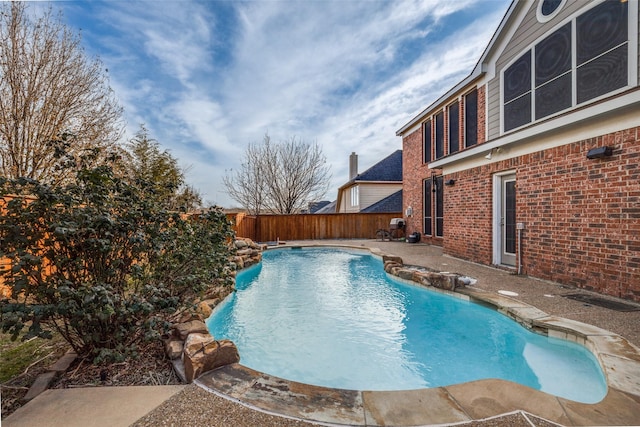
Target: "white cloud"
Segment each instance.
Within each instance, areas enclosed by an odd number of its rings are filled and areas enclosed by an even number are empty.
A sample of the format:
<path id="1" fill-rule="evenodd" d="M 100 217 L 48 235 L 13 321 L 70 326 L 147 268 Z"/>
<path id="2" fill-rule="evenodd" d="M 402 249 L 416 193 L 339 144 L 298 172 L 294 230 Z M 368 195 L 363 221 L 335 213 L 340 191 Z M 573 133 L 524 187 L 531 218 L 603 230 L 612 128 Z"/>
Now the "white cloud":
<path id="1" fill-rule="evenodd" d="M 205 200 L 234 205 L 224 194 L 221 179 L 225 169 L 237 168 L 247 143 L 259 142 L 267 131 L 275 141 L 295 137 L 320 143 L 333 169 L 332 190 L 326 197 L 333 200 L 337 187 L 346 181 L 348 154 L 357 150 L 362 171 L 402 146 L 394 131 L 470 72 L 506 9 L 507 0 L 478 2 L 470 0 L 323 1 L 221 2 L 164 1 L 160 2 L 135 1 L 129 2 L 102 2 L 87 14 L 86 34 L 110 71 L 114 89 L 125 107 L 131 135 L 144 122 L 151 135 L 178 157 L 182 165 L 193 165 L 188 174 L 189 182 L 205 194 Z M 71 2 L 68 7 L 77 12 L 88 4 Z M 478 17 L 464 13 L 471 7 Z M 451 23 L 451 16 L 461 17 L 459 21 Z"/>

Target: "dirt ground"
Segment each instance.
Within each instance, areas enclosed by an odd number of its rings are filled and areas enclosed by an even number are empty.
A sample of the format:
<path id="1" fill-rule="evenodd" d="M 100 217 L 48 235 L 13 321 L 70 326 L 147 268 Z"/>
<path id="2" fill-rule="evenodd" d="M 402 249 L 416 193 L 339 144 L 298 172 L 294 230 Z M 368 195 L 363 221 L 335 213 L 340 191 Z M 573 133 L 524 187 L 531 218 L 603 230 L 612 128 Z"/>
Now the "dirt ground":
<path id="1" fill-rule="evenodd" d="M 180 379 L 176 376 L 160 342 L 148 343 L 140 349 L 140 357 L 124 362 L 97 366 L 85 360 L 78 359 L 70 366 L 69 370 L 54 381 L 50 388 L 64 388 L 102 386 L 159 385 L 181 384 Z M 1 417 L 4 418 L 25 404 L 24 397 L 38 375 L 45 372 L 49 366 L 53 364 L 69 350 L 68 344 L 62 340 L 39 340 L 37 347 L 39 353 L 47 353 L 35 360 L 18 374 L 0 384 L 2 407 Z M 20 349 L 20 342 L 9 343 L 4 339 L 0 352 L 0 359 L 3 365 L 3 370 L 8 367 L 11 362 L 10 358 L 20 357 L 25 358 L 32 356 L 34 350 L 20 351 L 14 349 Z"/>

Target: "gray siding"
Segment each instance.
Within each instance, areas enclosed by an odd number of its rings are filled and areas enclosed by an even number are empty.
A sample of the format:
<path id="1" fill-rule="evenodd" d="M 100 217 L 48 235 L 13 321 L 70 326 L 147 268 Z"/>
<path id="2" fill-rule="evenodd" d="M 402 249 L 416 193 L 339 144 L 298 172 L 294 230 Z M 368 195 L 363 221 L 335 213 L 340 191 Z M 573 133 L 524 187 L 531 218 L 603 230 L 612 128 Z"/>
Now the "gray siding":
<path id="1" fill-rule="evenodd" d="M 392 194 L 402 189 L 402 183 L 395 184 L 360 184 L 360 209 L 363 209 L 372 205 Z"/>
<path id="2" fill-rule="evenodd" d="M 500 134 L 500 80 L 499 77 L 491 80 L 487 86 L 487 96 L 486 100 L 487 104 L 487 140 L 491 140 L 497 138 Z"/>
<path id="3" fill-rule="evenodd" d="M 496 61 L 496 77 L 489 82 L 487 86 L 487 103 L 488 108 L 487 113 L 487 135 L 489 140 L 499 137 L 500 133 L 500 73 L 505 66 L 520 55 L 538 39 L 558 25 L 563 21 L 587 4 L 584 0 L 569 0 L 557 16 L 550 21 L 545 23 L 538 22 L 536 15 L 536 10 L 538 6 L 538 1 L 533 2 L 524 19 L 508 43 L 504 50 Z"/>

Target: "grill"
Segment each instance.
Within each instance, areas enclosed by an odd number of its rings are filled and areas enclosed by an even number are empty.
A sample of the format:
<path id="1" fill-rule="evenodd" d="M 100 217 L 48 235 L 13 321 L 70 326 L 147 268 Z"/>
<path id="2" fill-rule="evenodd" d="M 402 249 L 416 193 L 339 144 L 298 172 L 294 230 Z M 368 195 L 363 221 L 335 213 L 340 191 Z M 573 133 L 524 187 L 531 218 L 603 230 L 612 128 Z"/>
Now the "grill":
<path id="1" fill-rule="evenodd" d="M 392 218 L 390 222 L 390 227 L 389 225 L 390 230 L 403 230 L 405 226 L 405 220 L 402 218 Z"/>

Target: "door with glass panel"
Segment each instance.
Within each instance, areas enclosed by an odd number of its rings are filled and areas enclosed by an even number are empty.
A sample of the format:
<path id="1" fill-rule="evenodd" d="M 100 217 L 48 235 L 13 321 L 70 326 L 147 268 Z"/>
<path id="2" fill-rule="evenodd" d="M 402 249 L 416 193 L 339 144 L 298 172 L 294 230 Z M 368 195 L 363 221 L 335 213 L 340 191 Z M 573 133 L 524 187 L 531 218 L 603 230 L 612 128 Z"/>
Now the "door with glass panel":
<path id="1" fill-rule="evenodd" d="M 516 178 L 514 174 L 506 175 L 500 177 L 499 193 L 497 198 L 500 202 L 499 213 L 499 226 L 498 231 L 499 235 L 500 255 L 499 264 L 510 266 L 515 266 L 516 262 Z"/>

